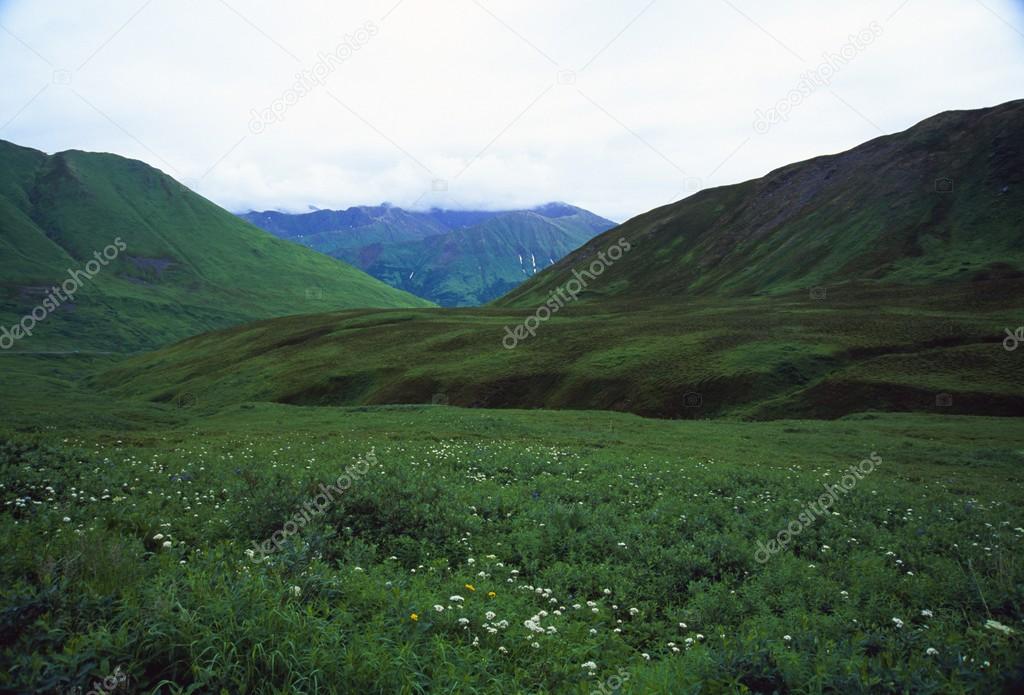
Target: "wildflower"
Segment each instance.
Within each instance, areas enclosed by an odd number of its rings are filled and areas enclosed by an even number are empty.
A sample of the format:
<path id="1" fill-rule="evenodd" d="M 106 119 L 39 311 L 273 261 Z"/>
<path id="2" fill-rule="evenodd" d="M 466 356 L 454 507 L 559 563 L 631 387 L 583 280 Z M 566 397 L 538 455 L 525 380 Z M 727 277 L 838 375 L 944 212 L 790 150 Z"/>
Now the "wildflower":
<path id="1" fill-rule="evenodd" d="M 491 591 L 487 593 L 488 598 L 495 598 L 496 596 L 496 592 L 492 591 Z"/>
<path id="2" fill-rule="evenodd" d="M 450 596 L 449 601 L 457 603 L 460 602 L 464 601 L 464 598 L 458 595 L 452 595 L 454 596 Z"/>
<path id="3" fill-rule="evenodd" d="M 641 653 L 642 658 L 649 661 L 650 659 L 650 655 L 647 653 Z"/>
<path id="4" fill-rule="evenodd" d="M 931 610 L 925 609 L 921 611 L 921 616 L 924 617 L 929 617 L 927 618 L 933 617 L 933 613 Z"/>
<path id="5" fill-rule="evenodd" d="M 597 664 L 593 661 L 589 661 L 582 664 L 581 668 L 587 669 L 592 671 L 597 669 Z"/>
<path id="6" fill-rule="evenodd" d="M 420 619 L 417 613 L 411 613 L 410 616 L 410 620 L 414 622 L 416 622 Z"/>
<path id="7" fill-rule="evenodd" d="M 468 583 L 464 585 L 464 588 L 468 590 L 468 591 L 475 592 L 475 587 L 472 585 Z"/>
<path id="8" fill-rule="evenodd" d="M 66 522 L 71 522 L 71 518 L 66 516 L 64 517 L 63 518 L 63 522 L 68 523 Z"/>
<path id="9" fill-rule="evenodd" d="M 634 607 L 629 608 L 629 612 L 631 616 L 635 616 L 639 614 L 639 610 Z"/>
<path id="10" fill-rule="evenodd" d="M 292 593 L 296 596 L 302 595 L 301 594 L 301 587 L 296 585 L 291 586 Z"/>
<path id="11" fill-rule="evenodd" d="M 535 649 L 539 649 L 540 648 L 540 644 L 537 642 L 533 642 L 531 645 L 531 647 Z"/>
<path id="12" fill-rule="evenodd" d="M 499 646 L 498 651 L 503 654 L 507 654 L 508 652 L 507 648 L 503 646 Z"/>
<path id="13" fill-rule="evenodd" d="M 164 538 L 164 534 L 160 533 L 157 533 L 157 534 L 153 536 L 153 540 L 158 541 L 162 540 Z"/>
<path id="14" fill-rule="evenodd" d="M 1007 635 L 1013 634 L 1013 630 L 1009 627 L 1000 623 L 997 621 L 990 619 L 986 621 L 985 626 L 987 628 L 996 630 L 1002 632 Z"/>
<path id="15" fill-rule="evenodd" d="M 687 629 L 687 625 L 685 622 L 681 622 L 677 624 L 679 625 L 678 626 L 683 629 Z"/>
<path id="16" fill-rule="evenodd" d="M 792 636 L 787 634 L 783 636 L 783 640 L 788 642 L 792 641 Z"/>
<path id="17" fill-rule="evenodd" d="M 489 611 L 485 613 L 485 617 L 487 621 L 493 620 L 496 616 L 496 615 L 493 611 Z"/>
<path id="18" fill-rule="evenodd" d="M 172 545 L 171 541 L 167 540 L 169 541 L 164 541 L 162 545 L 163 548 L 170 548 Z"/>
<path id="19" fill-rule="evenodd" d="M 606 588 L 602 590 L 605 595 L 609 595 L 611 594 L 611 590 L 607 588 Z"/>
<path id="20" fill-rule="evenodd" d="M 925 652 L 927 656 L 934 656 L 938 655 L 938 651 L 934 648 L 930 647 Z"/>
<path id="21" fill-rule="evenodd" d="M 444 606 L 443 606 L 439 604 L 435 604 L 433 607 L 436 612 L 440 613 L 444 611 Z"/>
<path id="22" fill-rule="evenodd" d="M 896 617 L 892 617 L 892 621 L 898 629 L 903 627 L 904 623 L 902 620 Z"/>
<path id="23" fill-rule="evenodd" d="M 466 626 L 468 625 L 470 621 L 466 618 L 462 617 L 464 618 L 459 618 L 457 622 L 458 622 L 459 625 Z"/>

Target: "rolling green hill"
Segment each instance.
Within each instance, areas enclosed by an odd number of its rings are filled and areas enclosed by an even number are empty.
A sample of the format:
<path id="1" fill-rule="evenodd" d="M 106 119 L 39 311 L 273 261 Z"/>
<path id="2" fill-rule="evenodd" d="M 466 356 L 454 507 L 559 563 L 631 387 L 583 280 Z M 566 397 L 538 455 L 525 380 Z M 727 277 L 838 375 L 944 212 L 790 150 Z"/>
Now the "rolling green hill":
<path id="1" fill-rule="evenodd" d="M 390 206 L 356 207 L 341 211 L 323 210 L 295 215 L 277 212 L 250 212 L 241 217 L 280 237 L 295 241 L 350 263 L 390 285 L 445 306 L 478 306 L 497 298 L 615 224 L 583 209 L 561 203 L 551 203 L 529 210 L 495 212 L 436 210 L 413 212 Z"/>
<path id="2" fill-rule="evenodd" d="M 0 325 L 9 326 L 44 302 L 60 306 L 37 325 L 32 335 L 21 339 L 12 351 L 127 351 L 154 347 L 203 331 L 220 328 L 260 318 L 359 307 L 418 307 L 430 303 L 389 287 L 350 266 L 276 238 L 244 222 L 146 164 L 110 154 L 69 151 L 51 155 L 0 140 Z M 81 271 L 89 262 L 98 272 L 90 279 L 80 275 L 80 287 L 69 300 L 55 302 L 50 289 L 68 279 L 68 270 Z"/>
<path id="3" fill-rule="evenodd" d="M 786 166 L 756 180 L 702 191 L 684 200 L 646 213 L 597 238 L 495 303 L 500 306 L 531 306 L 544 301 L 550 291 L 568 282 L 574 269 L 582 269 L 621 237 L 635 249 L 613 264 L 580 300 L 662 301 L 686 297 L 774 295 L 848 283 L 930 285 L 1004 276 L 1021 277 L 1024 261 L 1024 99 L 992 108 L 939 114 L 902 133 L 881 137 L 846 152 Z"/>
<path id="4" fill-rule="evenodd" d="M 349 312 L 257 323 L 195 338 L 125 363 L 104 374 L 95 384 L 119 395 L 164 401 L 193 393 L 212 405 L 254 400 L 323 405 L 445 402 L 465 406 L 623 410 L 656 417 L 835 417 L 868 410 L 1024 415 L 1024 353 L 1003 349 L 1004 332 L 1024 323 L 1023 222 L 1024 210 L 1024 101 L 991 109 L 939 115 L 906 132 L 876 140 L 846 153 L 786 167 L 760 180 L 709 191 L 634 219 L 598 238 L 489 307 L 467 310 Z M 621 238 L 630 248 L 589 282 L 577 301 L 541 305 Z M 534 335 L 510 340 L 510 331 L 530 320 Z M 945 174 L 953 181 L 952 191 L 935 182 Z"/>

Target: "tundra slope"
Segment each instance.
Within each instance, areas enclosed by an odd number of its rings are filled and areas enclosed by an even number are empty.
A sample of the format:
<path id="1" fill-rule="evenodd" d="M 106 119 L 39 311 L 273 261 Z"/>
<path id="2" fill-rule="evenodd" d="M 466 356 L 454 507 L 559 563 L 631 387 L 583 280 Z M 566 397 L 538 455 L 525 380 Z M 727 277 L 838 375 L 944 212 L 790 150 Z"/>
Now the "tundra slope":
<path id="1" fill-rule="evenodd" d="M 988 109 L 944 113 L 901 133 L 877 139 L 848 152 L 788 166 L 755 181 L 709 190 L 634 219 L 602 235 L 488 307 L 481 309 L 336 313 L 258 323 L 196 338 L 125 363 L 104 375 L 96 383 L 124 395 L 167 401 L 183 391 L 197 392 L 216 404 L 253 400 L 326 405 L 444 402 L 464 406 L 623 410 L 656 417 L 833 417 L 869 410 L 1018 415 L 1024 413 L 1022 354 L 1002 348 L 1005 330 L 1019 325 L 1024 288 L 1024 101 Z M 632 249 L 588 284 L 586 289 L 510 351 L 501 345 L 507 328 L 518 325 L 620 237 Z"/>

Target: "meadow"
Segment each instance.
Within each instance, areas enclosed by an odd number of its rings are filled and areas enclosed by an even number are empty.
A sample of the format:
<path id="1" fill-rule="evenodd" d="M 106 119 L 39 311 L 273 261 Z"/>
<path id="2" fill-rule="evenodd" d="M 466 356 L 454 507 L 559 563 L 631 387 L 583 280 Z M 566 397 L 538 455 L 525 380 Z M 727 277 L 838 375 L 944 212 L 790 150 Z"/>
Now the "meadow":
<path id="1" fill-rule="evenodd" d="M 124 689 L 142 693 L 768 693 L 1013 693 L 1024 681 L 1024 510 L 1024 429 L 1013 419 L 911 414 L 862 414 L 831 421 L 664 421 L 610 412 L 482 410 L 438 406 L 302 407 L 257 402 L 212 409 L 199 403 L 183 408 L 147 403 L 115 428 L 98 406 L 78 404 L 74 425 L 9 425 L 0 445 L 0 585 L 0 692 L 85 692 L 116 672 Z M 873 454 L 878 464 L 766 560 L 756 554 L 849 470 Z M 340 488 L 325 505 L 321 485 Z"/>

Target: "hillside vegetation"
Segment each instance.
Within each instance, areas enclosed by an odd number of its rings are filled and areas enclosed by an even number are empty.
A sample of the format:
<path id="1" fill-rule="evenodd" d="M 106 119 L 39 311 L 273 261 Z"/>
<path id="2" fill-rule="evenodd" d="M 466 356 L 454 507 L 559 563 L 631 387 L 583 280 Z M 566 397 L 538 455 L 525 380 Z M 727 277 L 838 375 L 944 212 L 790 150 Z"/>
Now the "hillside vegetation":
<path id="1" fill-rule="evenodd" d="M 216 403 L 256 400 L 315 405 L 446 402 L 464 406 L 623 410 L 649 416 L 691 419 L 723 415 L 762 418 L 831 417 L 868 410 L 1024 415 L 1022 352 L 1006 350 L 1002 341 L 1024 321 L 1024 101 L 989 109 L 939 115 L 906 132 L 872 141 L 852 151 L 786 167 L 759 180 L 704 192 L 628 222 L 604 234 L 486 308 L 460 311 L 356 312 L 277 320 L 202 336 L 124 363 L 95 382 L 115 394 L 161 401 L 188 391 Z"/>
<path id="2" fill-rule="evenodd" d="M 23 351 L 100 350 L 127 351 L 155 347 L 200 332 L 261 318 L 357 307 L 418 307 L 431 303 L 392 288 L 343 263 L 276 238 L 244 222 L 146 164 L 109 154 L 68 151 L 52 155 L 0 141 L 0 325 L 9 326 L 47 299 L 52 287 L 67 279 L 69 270 L 80 271 L 108 246 L 114 261 L 104 257 L 103 267 L 76 292 L 13 349 Z M 117 239 L 124 250 L 114 253 Z"/>

